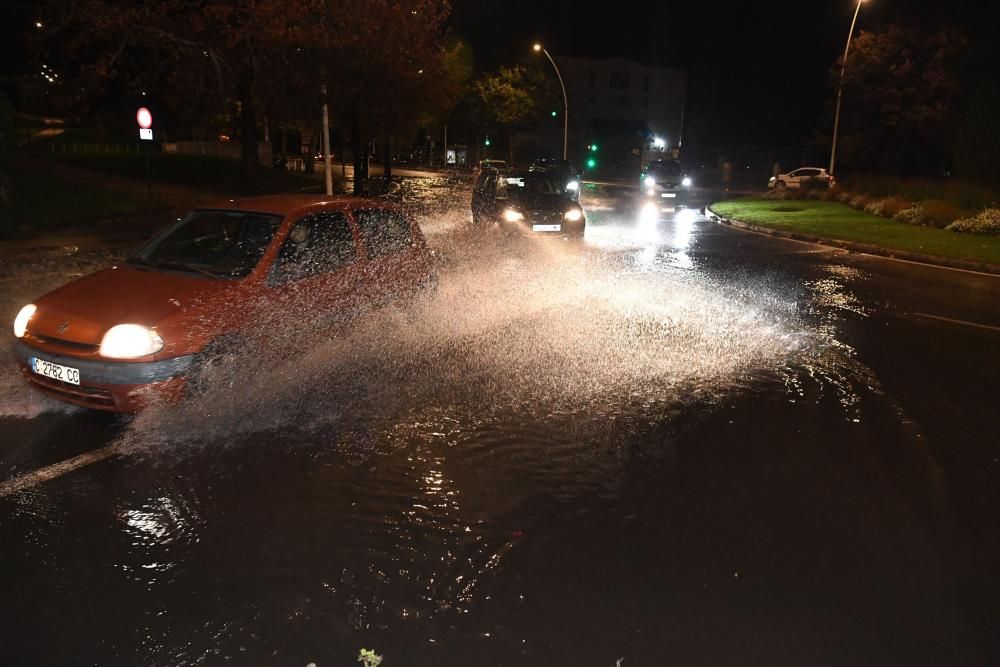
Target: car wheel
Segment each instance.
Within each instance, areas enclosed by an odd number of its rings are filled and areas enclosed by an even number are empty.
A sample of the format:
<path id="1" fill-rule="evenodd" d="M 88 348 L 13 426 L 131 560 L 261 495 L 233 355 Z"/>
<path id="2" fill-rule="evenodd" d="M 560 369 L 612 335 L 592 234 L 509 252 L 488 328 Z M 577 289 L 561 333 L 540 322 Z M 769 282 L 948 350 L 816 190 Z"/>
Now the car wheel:
<path id="1" fill-rule="evenodd" d="M 239 339 L 234 336 L 223 336 L 211 342 L 198 353 L 195 361 L 187 376 L 185 391 L 187 397 L 203 397 L 210 389 L 229 388 L 234 387 L 235 375 L 231 363 L 240 347 Z"/>

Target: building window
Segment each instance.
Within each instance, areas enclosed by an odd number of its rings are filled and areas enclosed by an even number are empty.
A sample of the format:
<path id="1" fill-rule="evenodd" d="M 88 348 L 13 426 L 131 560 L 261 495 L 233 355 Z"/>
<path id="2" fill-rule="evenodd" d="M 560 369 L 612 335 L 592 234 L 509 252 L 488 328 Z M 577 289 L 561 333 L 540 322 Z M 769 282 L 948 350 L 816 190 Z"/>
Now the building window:
<path id="1" fill-rule="evenodd" d="M 595 70 L 591 68 L 588 73 L 588 83 L 591 88 L 595 87 L 596 79 L 596 75 Z"/>
<path id="2" fill-rule="evenodd" d="M 611 100 L 612 105 L 617 106 L 629 106 L 629 100 L 628 96 L 623 95 L 613 96 Z"/>
<path id="3" fill-rule="evenodd" d="M 649 90 L 649 75 L 645 74 L 643 78 L 643 92 L 648 92 Z"/>
<path id="4" fill-rule="evenodd" d="M 630 73 L 626 72 L 622 73 L 616 72 L 612 72 L 610 76 L 610 86 L 612 89 L 625 90 L 629 88 L 630 80 Z"/>

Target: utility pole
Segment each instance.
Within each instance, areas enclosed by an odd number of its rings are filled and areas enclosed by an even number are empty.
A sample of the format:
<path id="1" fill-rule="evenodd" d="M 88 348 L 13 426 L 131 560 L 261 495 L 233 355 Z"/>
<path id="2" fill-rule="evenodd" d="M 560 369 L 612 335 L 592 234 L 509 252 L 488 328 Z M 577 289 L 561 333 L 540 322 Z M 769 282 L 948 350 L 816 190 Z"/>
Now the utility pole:
<path id="1" fill-rule="evenodd" d="M 333 195 L 332 180 L 332 166 L 330 152 L 329 117 L 328 113 L 327 90 L 325 83 L 321 89 L 322 99 L 322 125 L 324 161 L 325 191 L 327 196 Z"/>

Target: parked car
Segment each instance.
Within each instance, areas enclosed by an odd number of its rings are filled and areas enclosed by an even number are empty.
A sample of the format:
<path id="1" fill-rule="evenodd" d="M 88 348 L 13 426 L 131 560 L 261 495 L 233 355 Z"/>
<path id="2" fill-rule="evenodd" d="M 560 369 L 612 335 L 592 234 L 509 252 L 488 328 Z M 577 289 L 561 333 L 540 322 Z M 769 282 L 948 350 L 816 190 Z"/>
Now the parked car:
<path id="1" fill-rule="evenodd" d="M 507 164 L 505 160 L 495 159 L 482 159 L 480 163 L 479 167 L 481 171 L 488 169 L 502 169 L 507 168 Z"/>
<path id="2" fill-rule="evenodd" d="M 810 167 L 803 167 L 790 172 L 779 174 L 770 178 L 768 184 L 768 188 L 782 190 L 789 188 L 816 187 L 833 187 L 835 180 L 824 168 Z"/>
<path id="3" fill-rule="evenodd" d="M 586 219 L 582 208 L 575 202 L 559 180 L 542 171 L 502 171 L 489 168 L 480 174 L 473 189 L 472 206 L 473 222 L 478 223 L 490 222 L 506 225 L 521 231 L 546 235 L 583 235 Z"/>
<path id="4" fill-rule="evenodd" d="M 686 173 L 680 161 L 674 159 L 650 161 L 643 169 L 640 176 L 640 187 L 649 197 L 658 195 L 662 197 L 675 198 L 680 194 L 687 192 L 693 185 L 692 180 Z"/>
<path id="5" fill-rule="evenodd" d="M 235 200 L 196 210 L 156 236 L 125 262 L 66 284 L 23 307 L 14 321 L 15 352 L 24 380 L 44 394 L 80 406 L 114 412 L 135 412 L 157 399 L 175 400 L 185 395 L 185 384 L 206 360 L 223 349 L 236 350 L 257 321 L 289 313 L 287 327 L 305 326 L 303 314 L 337 313 L 402 293 L 410 293 L 433 281 L 432 261 L 418 225 L 397 206 L 365 199 L 286 195 Z"/>
<path id="6" fill-rule="evenodd" d="M 579 201 L 581 185 L 581 174 L 569 160 L 542 158 L 532 162 L 529 171 L 541 171 L 548 174 L 561 182 L 565 190 L 574 201 Z"/>

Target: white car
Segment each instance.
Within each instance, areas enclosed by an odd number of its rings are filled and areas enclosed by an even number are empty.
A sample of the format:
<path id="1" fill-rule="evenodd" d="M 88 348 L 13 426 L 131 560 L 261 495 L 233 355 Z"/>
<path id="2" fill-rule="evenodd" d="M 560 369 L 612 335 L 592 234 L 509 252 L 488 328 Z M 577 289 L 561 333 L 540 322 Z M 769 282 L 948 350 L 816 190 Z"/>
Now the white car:
<path id="1" fill-rule="evenodd" d="M 835 181 L 825 169 L 813 167 L 803 167 L 790 172 L 771 177 L 768 183 L 768 188 L 783 190 L 787 188 L 818 187 L 833 187 Z"/>

